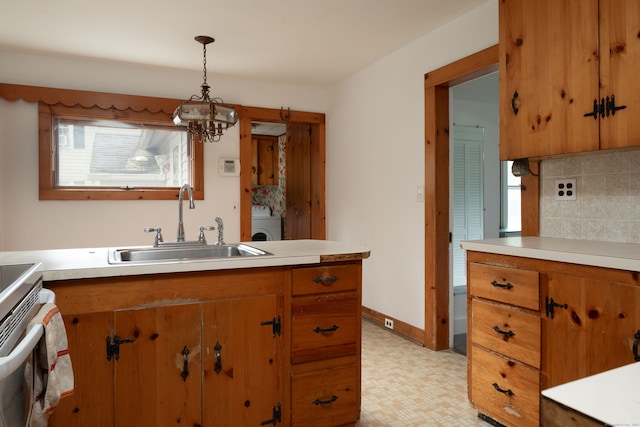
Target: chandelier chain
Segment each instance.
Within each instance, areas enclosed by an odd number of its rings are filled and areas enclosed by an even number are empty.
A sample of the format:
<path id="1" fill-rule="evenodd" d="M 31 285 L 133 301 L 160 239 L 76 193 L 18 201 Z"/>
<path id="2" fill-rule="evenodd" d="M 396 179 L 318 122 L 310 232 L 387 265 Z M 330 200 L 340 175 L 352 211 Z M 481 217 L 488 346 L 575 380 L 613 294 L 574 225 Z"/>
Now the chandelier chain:
<path id="1" fill-rule="evenodd" d="M 203 44 L 203 84 L 206 85 L 207 85 L 207 71 L 206 64 L 207 66 L 206 53 L 206 44 Z"/>

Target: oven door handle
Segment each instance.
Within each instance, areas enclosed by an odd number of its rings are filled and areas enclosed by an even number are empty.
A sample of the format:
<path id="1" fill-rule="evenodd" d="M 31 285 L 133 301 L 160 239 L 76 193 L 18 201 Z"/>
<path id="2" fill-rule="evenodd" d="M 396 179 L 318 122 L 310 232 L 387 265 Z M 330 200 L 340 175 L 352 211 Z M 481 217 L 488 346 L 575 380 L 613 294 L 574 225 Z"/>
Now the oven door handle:
<path id="1" fill-rule="evenodd" d="M 14 372 L 22 367 L 22 365 L 38 343 L 44 332 L 44 328 L 42 324 L 38 324 L 33 326 L 27 333 L 25 337 L 20 341 L 10 354 L 4 357 L 0 357 L 0 381 L 2 381 Z M 51 303 L 55 302 L 55 294 L 51 291 L 47 289 L 42 289 L 39 294 L 39 301 L 41 304 L 46 303 Z"/>

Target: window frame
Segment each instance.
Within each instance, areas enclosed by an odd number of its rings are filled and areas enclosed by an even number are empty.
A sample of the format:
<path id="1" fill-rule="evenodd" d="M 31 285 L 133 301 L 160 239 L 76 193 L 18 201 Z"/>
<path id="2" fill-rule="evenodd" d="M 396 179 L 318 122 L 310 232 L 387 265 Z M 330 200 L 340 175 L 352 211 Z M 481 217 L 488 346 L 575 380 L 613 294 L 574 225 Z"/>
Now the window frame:
<path id="1" fill-rule="evenodd" d="M 131 107 L 122 110 L 123 102 L 119 102 L 120 107 L 116 107 L 114 102 L 109 109 L 97 104 L 87 107 L 77 103 L 71 106 L 60 103 L 51 104 L 43 101 L 39 101 L 39 200 L 168 200 L 177 199 L 179 194 L 179 187 L 158 188 L 146 187 L 136 187 L 131 189 L 111 187 L 75 187 L 67 186 L 61 187 L 55 185 L 55 138 L 53 126 L 54 117 L 84 120 L 111 120 L 152 125 L 157 126 L 176 127 L 173 123 L 171 113 L 153 106 L 153 98 L 143 98 L 150 101 L 148 107 L 135 110 Z M 203 144 L 190 140 L 190 158 L 191 182 L 194 198 L 200 200 L 204 200 L 204 173 Z M 111 97 L 125 97 L 119 101 L 127 101 L 125 95 L 111 95 Z M 176 100 L 174 105 L 178 105 L 180 101 Z"/>

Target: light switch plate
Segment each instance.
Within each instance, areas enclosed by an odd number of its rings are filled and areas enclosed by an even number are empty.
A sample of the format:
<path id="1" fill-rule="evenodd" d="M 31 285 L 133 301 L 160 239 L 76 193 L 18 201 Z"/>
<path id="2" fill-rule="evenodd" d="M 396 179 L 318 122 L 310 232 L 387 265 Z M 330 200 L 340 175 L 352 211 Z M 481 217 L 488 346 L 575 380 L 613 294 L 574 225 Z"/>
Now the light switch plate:
<path id="1" fill-rule="evenodd" d="M 572 179 L 563 179 L 555 180 L 555 199 L 568 201 L 569 200 L 577 200 L 577 193 L 576 178 Z"/>

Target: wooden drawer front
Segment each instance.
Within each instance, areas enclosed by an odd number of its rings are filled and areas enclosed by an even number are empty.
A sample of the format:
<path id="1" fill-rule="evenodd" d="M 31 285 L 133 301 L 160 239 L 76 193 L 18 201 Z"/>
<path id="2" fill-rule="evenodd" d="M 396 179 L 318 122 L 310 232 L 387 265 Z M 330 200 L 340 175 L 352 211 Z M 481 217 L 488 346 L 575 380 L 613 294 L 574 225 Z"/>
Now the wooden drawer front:
<path id="1" fill-rule="evenodd" d="M 471 396 L 474 404 L 478 405 L 481 411 L 488 410 L 487 415 L 494 417 L 498 421 L 511 423 L 519 427 L 534 426 L 539 427 L 540 393 L 540 376 L 539 371 L 514 361 L 484 350 L 476 346 L 472 346 Z"/>
<path id="2" fill-rule="evenodd" d="M 326 298 L 321 297 L 300 299 L 294 300 L 292 307 L 292 347 L 291 358 L 293 364 L 356 354 L 356 349 L 358 334 L 358 297 L 354 295 L 337 298 Z"/>
<path id="3" fill-rule="evenodd" d="M 331 426 L 339 426 L 350 423 L 355 423 L 360 416 L 360 394 L 359 367 L 355 364 L 337 368 L 312 372 L 294 376 L 292 380 L 292 426 L 316 426 L 326 427 Z"/>
<path id="4" fill-rule="evenodd" d="M 506 307 L 472 299 L 472 342 L 503 354 L 509 357 L 519 360 L 536 368 L 540 368 L 541 324 L 541 319 L 534 315 Z"/>
<path id="5" fill-rule="evenodd" d="M 508 268 L 476 263 L 470 263 L 468 276 L 471 295 L 519 306 L 535 310 L 539 310 L 539 273 L 535 271 Z"/>
<path id="6" fill-rule="evenodd" d="M 356 290 L 358 283 L 358 270 L 357 265 L 329 265 L 316 267 L 293 269 L 293 284 L 292 291 L 293 295 L 299 295 Z"/>

